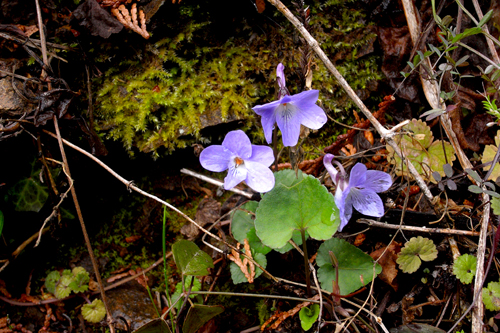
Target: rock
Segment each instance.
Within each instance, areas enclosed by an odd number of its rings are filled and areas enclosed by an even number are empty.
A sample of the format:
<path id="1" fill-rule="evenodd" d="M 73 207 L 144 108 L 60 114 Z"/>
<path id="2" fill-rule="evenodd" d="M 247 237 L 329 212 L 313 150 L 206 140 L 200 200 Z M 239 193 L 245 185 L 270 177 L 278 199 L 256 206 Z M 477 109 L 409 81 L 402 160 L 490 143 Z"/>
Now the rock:
<path id="1" fill-rule="evenodd" d="M 6 77 L 0 80 L 0 116 L 7 117 L 14 117 L 19 116 L 26 112 L 30 113 L 36 107 L 35 104 L 30 103 L 24 100 L 17 94 L 12 86 L 11 79 L 10 77 Z M 15 80 L 14 83 L 20 92 L 24 89 L 21 83 Z"/>
<path id="2" fill-rule="evenodd" d="M 131 331 L 134 331 L 148 322 L 158 317 L 158 316 L 151 300 L 146 290 L 135 281 L 131 281 L 118 288 L 106 292 L 111 314 L 116 321 L 116 328 L 123 330 L 127 330 L 123 321 L 118 319 L 118 317 L 123 317 L 129 324 Z"/>
<path id="3" fill-rule="evenodd" d="M 199 204 L 197 210 L 195 217 L 195 221 L 202 227 L 208 224 L 214 223 L 216 221 L 220 218 L 221 204 L 212 198 L 203 198 Z M 186 236 L 189 240 L 193 240 L 200 234 L 200 230 L 190 222 L 186 222 L 186 223 L 181 229 L 181 233 Z"/>

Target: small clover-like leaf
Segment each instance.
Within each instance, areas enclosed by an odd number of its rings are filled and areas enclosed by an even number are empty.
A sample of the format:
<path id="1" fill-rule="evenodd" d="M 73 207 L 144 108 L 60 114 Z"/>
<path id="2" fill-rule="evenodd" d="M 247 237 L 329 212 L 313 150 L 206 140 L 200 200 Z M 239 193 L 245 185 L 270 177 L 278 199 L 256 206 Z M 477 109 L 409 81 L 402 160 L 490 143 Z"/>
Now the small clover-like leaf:
<path id="1" fill-rule="evenodd" d="M 483 189 L 476 185 L 469 185 L 468 189 L 470 192 L 478 194 L 483 193 Z"/>
<path id="2" fill-rule="evenodd" d="M 500 129 L 495 137 L 495 145 L 489 145 L 485 146 L 483 153 L 482 159 L 482 163 L 485 163 L 493 161 L 498 148 L 497 148 L 500 142 Z M 497 178 L 500 177 L 500 167 L 497 162 L 488 180 L 491 180 L 496 181 Z M 483 168 L 484 171 L 488 171 L 491 167 L 491 165 L 487 166 Z"/>
<path id="3" fill-rule="evenodd" d="M 483 288 L 482 292 L 483 302 L 486 308 L 491 311 L 499 311 L 500 309 L 500 282 L 490 282 L 487 287 L 488 288 Z"/>
<path id="4" fill-rule="evenodd" d="M 447 179 L 446 184 L 449 189 L 455 191 L 453 190 L 457 190 L 457 186 L 455 182 L 453 180 L 449 179 Z"/>
<path id="5" fill-rule="evenodd" d="M 413 273 L 419 268 L 421 264 L 421 260 L 426 261 L 431 261 L 437 258 L 437 250 L 435 245 L 432 240 L 418 236 L 410 239 L 401 250 L 398 256 L 397 262 L 401 270 L 406 273 Z"/>
<path id="6" fill-rule="evenodd" d="M 495 215 L 500 215 L 500 198 L 493 197 L 491 200 L 491 207 Z"/>
<path id="7" fill-rule="evenodd" d="M 413 119 L 410 123 L 403 128 L 412 134 L 410 134 L 394 137 L 396 143 L 400 148 L 405 157 L 413 164 L 419 174 L 433 182 L 437 182 L 437 176 L 430 177 L 435 170 L 442 177 L 446 176 L 443 167 L 447 162 L 451 162 L 456 159 L 453 148 L 450 143 L 439 140 L 435 141 L 430 128 L 426 123 L 421 120 Z M 397 155 L 392 147 L 387 145 L 389 153 L 388 161 L 395 165 L 397 174 L 402 175 L 408 175 L 406 163 L 402 163 L 401 158 Z"/>
<path id="8" fill-rule="evenodd" d="M 453 273 L 462 283 L 467 284 L 471 283 L 475 275 L 477 263 L 477 257 L 467 254 L 463 254 L 456 259 L 453 266 Z"/>
<path id="9" fill-rule="evenodd" d="M 443 165 L 443 170 L 447 177 L 450 178 L 453 176 L 453 169 L 451 165 L 447 163 Z"/>
<path id="10" fill-rule="evenodd" d="M 60 273 L 57 271 L 51 271 L 47 276 L 45 279 L 45 286 L 48 292 L 55 294 L 56 285 L 61 277 Z"/>
<path id="11" fill-rule="evenodd" d="M 65 275 L 64 272 L 58 283 L 56 286 L 54 296 L 55 294 L 56 298 L 61 299 L 69 296 L 72 290 L 69 285 L 72 283 L 74 278 L 73 275 Z"/>
<path id="12" fill-rule="evenodd" d="M 90 279 L 89 277 L 89 273 L 82 267 L 75 267 L 72 271 L 73 276 L 74 276 L 73 280 L 69 285 L 72 291 L 76 293 L 80 292 L 84 292 L 88 290 L 88 284 Z"/>
<path id="13" fill-rule="evenodd" d="M 308 331 L 312 326 L 317 319 L 319 315 L 319 309 L 320 309 L 318 304 L 314 304 L 310 306 L 312 307 L 303 307 L 299 312 L 299 316 L 301 323 L 302 328 L 304 331 Z"/>
<path id="14" fill-rule="evenodd" d="M 84 319 L 92 323 L 97 323 L 103 320 L 106 315 L 106 309 L 105 311 L 104 303 L 99 299 L 95 299 L 91 304 L 87 304 L 83 305 L 81 312 Z"/>

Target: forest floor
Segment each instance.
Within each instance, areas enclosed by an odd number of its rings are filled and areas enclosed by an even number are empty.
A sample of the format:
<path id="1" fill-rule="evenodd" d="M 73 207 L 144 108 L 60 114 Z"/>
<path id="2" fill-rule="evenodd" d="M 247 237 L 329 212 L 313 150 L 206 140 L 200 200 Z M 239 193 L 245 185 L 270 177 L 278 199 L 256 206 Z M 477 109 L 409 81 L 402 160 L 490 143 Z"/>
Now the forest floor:
<path id="1" fill-rule="evenodd" d="M 109 131 L 126 115 L 97 115 L 101 100 L 94 94 L 104 85 L 124 84 L 114 74 L 116 68 L 137 69 L 117 54 L 152 49 L 146 37 L 160 42 L 161 14 L 192 16 L 198 6 L 210 6 L 207 2 L 132 1 L 145 11 L 119 11 L 120 4 L 132 7 L 129 0 L 75 1 L 74 5 L 32 0 L 29 7 L 19 0 L 1 4 L 0 57 L 0 207 L 0 333 L 129 331 L 149 332 L 342 332 L 498 332 L 500 301 L 500 262 L 497 257 L 499 198 L 496 181 L 499 176 L 498 157 L 500 113 L 496 105 L 500 79 L 498 2 L 480 2 L 464 11 L 456 3 L 438 2 L 435 17 L 431 2 L 418 3 L 418 21 L 408 8 L 417 5 L 408 1 L 362 1 L 371 12 L 369 30 L 375 37 L 355 56 L 323 54 L 311 35 L 292 35 L 286 45 L 301 45 L 297 63 L 290 79 L 311 87 L 309 71 L 324 70 L 351 104 L 343 114 L 327 109 L 328 102 L 320 102 L 328 115 L 328 127 L 309 132 L 302 129 L 299 146 L 290 149 L 274 144 L 281 157 L 271 168 L 276 176 L 276 188 L 262 197 L 243 182 L 227 192 L 223 187 L 225 174 L 203 170 L 199 156 L 209 140 L 219 145 L 228 131 L 246 127 L 259 132 L 261 123 L 240 115 L 228 122 L 213 116 L 197 134 L 176 136 L 176 144 L 189 139 L 187 147 L 164 152 L 157 142 L 159 134 L 137 125 L 132 137 L 110 137 Z M 326 201 L 333 203 L 338 181 L 328 174 L 322 158 L 332 153 L 349 172 L 356 163 L 391 175 L 392 186 L 380 194 L 385 215 L 373 218 L 355 211 L 343 230 L 321 235 L 308 220 L 286 238 L 286 249 L 277 245 L 288 218 L 321 212 Z M 376 55 L 381 78 L 353 91 L 333 66 L 346 57 L 361 63 L 366 55 Z M 236 10 L 252 25 L 259 14 L 279 30 L 284 23 L 294 29 L 272 2 L 252 1 Z M 269 204 L 277 188 L 287 190 L 308 182 L 319 188 L 294 201 L 301 210 L 281 199 Z M 300 1 L 286 4 L 302 10 L 299 21 L 305 28 L 313 12 L 319 16 L 323 5 L 312 1 L 312 11 Z M 124 91 L 118 104 L 140 103 L 143 86 Z M 273 217 L 275 235 L 266 236 L 259 226 L 263 218 Z M 47 27 L 47 40 L 36 31 L 41 21 Z M 88 61 L 101 46 L 103 61 Z M 339 225 L 333 213 L 324 230 Z M 228 2 L 210 9 L 211 19 L 221 17 L 214 13 Z M 152 102 L 151 117 L 163 110 Z M 263 135 L 248 135 L 264 144 Z M 155 84 L 149 91 L 166 89 Z M 119 43 L 112 37 L 127 35 Z M 281 46 L 271 45 L 269 55 Z M 166 68 L 175 56 L 159 66 Z"/>

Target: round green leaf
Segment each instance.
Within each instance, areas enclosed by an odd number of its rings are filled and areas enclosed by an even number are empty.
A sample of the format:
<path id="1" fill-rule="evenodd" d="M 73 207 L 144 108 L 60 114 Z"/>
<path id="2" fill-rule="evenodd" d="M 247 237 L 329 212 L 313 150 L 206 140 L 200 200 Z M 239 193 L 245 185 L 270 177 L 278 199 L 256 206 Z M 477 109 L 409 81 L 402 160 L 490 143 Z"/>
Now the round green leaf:
<path id="1" fill-rule="evenodd" d="M 48 197 L 47 187 L 40 182 L 38 178 L 30 177 L 31 178 L 22 179 L 12 187 L 9 191 L 10 199 L 15 206 L 15 211 L 28 211 L 39 212 L 44 205 Z"/>
<path id="2" fill-rule="evenodd" d="M 421 264 L 421 260 L 426 261 L 431 261 L 437 258 L 437 254 L 438 252 L 435 245 L 432 240 L 419 236 L 417 237 L 413 237 L 409 240 L 401 250 L 396 261 L 398 263 L 401 270 L 406 273 L 413 273 L 419 268 Z"/>
<path id="3" fill-rule="evenodd" d="M 174 260 L 177 266 L 181 271 L 182 274 L 185 275 L 204 276 L 209 274 L 208 269 L 214 267 L 212 258 L 206 253 L 199 249 L 199 247 L 194 243 L 190 241 L 185 240 L 181 240 L 172 245 L 172 249 Z"/>
<path id="4" fill-rule="evenodd" d="M 57 271 L 51 271 L 47 276 L 45 279 L 45 286 L 48 292 L 55 294 L 55 291 L 56 285 L 61 277 L 60 273 Z"/>
<path id="5" fill-rule="evenodd" d="M 491 162 L 494 158 L 497 151 L 500 140 L 500 129 L 495 137 L 495 142 L 496 146 L 494 145 L 489 145 L 485 146 L 483 153 L 482 159 L 482 163 L 484 163 Z M 496 181 L 497 178 L 500 177 L 500 168 L 497 162 L 497 165 L 495 165 L 494 169 L 490 176 L 488 180 L 491 180 Z M 483 168 L 484 171 L 488 171 L 491 167 L 491 165 L 487 166 Z"/>
<path id="6" fill-rule="evenodd" d="M 477 264 L 477 258 L 469 254 L 465 254 L 458 257 L 455 261 L 453 267 L 453 273 L 462 283 L 467 284 L 471 283 L 475 275 Z"/>
<path id="7" fill-rule="evenodd" d="M 56 298 L 61 299 L 65 298 L 69 296 L 72 290 L 69 285 L 73 282 L 74 277 L 71 275 L 67 275 L 63 274 L 58 283 L 56 286 L 54 296 L 55 294 Z"/>
<path id="8" fill-rule="evenodd" d="M 312 326 L 317 319 L 319 315 L 319 310 L 320 308 L 318 304 L 314 304 L 310 306 L 312 307 L 303 307 L 299 312 L 299 316 L 301 323 L 302 328 L 304 331 L 308 331 Z"/>
<path id="9" fill-rule="evenodd" d="M 274 189 L 267 193 L 260 202 L 256 211 L 255 226 L 258 236 L 264 244 L 274 249 L 284 247 L 292 237 L 294 230 L 307 230 L 309 236 L 315 239 L 322 240 L 330 238 L 336 231 L 340 223 L 338 215 L 338 209 L 336 208 L 333 195 L 314 177 L 307 175 L 302 175 L 303 178 L 294 182 L 291 186 L 287 186 L 282 183 L 275 185 Z"/>
<path id="10" fill-rule="evenodd" d="M 488 286 L 487 288 L 483 288 L 482 292 L 483 302 L 484 303 L 486 308 L 491 311 L 499 311 L 500 309 L 500 282 L 489 282 Z"/>
<path id="11" fill-rule="evenodd" d="M 242 205 L 239 209 L 235 211 L 232 217 L 231 226 L 231 231 L 234 237 L 239 243 L 243 244 L 245 239 L 247 239 L 251 248 L 255 251 L 265 254 L 269 253 L 271 249 L 263 244 L 261 240 L 257 237 L 254 224 L 254 214 L 248 212 L 255 212 L 259 204 L 258 202 L 254 201 L 250 201 Z"/>
<path id="12" fill-rule="evenodd" d="M 329 251 L 333 252 L 338 261 L 338 282 L 341 295 L 346 295 L 355 291 L 372 281 L 374 274 L 373 266 L 374 262 L 372 258 L 358 248 L 341 239 L 332 238 L 324 242 L 320 247 L 319 246 L 316 262 L 319 267 L 318 274 L 318 279 L 321 284 L 322 288 L 331 292 L 333 291 L 332 283 L 336 278 L 335 269 L 332 263 Z M 382 270 L 380 265 L 376 263 L 375 272 L 375 276 L 379 274 Z"/>
<path id="13" fill-rule="evenodd" d="M 99 299 L 94 299 L 94 300 L 91 304 L 87 304 L 83 305 L 81 312 L 84 319 L 92 323 L 97 323 L 104 319 L 106 312 L 104 305 L 104 303 Z"/>

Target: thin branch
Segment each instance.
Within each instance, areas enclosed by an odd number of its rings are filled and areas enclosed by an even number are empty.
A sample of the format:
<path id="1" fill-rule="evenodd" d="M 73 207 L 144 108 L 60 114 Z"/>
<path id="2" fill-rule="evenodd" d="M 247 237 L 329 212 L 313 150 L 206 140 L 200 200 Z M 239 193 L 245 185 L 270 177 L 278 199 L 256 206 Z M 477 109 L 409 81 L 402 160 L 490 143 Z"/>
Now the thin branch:
<path id="1" fill-rule="evenodd" d="M 427 233 L 452 234 L 456 235 L 469 236 L 480 236 L 480 232 L 464 230 L 460 230 L 445 228 L 432 228 L 409 226 L 403 225 L 399 225 L 392 224 L 385 222 L 380 222 L 373 220 L 364 218 L 360 218 L 355 222 L 366 224 L 377 227 L 397 230 L 399 229 L 407 231 Z"/>
<path id="2" fill-rule="evenodd" d="M 474 294 L 478 295 L 476 307 L 474 309 L 472 319 L 472 333 L 477 333 L 482 332 L 484 309 L 482 305 L 482 296 L 480 291 L 484 274 L 485 251 L 486 245 L 486 237 L 489 220 L 490 211 L 489 196 L 483 192 L 481 200 L 485 203 L 483 207 L 483 214 L 481 220 L 481 229 L 478 244 L 476 278 L 474 288 Z M 451 121 L 448 114 L 444 114 L 440 117 L 440 121 L 458 157 L 463 169 L 474 169 L 468 158 L 463 151 L 453 130 L 451 125 Z M 421 75 L 421 79 L 424 92 L 429 103 L 433 109 L 446 109 L 446 106 L 440 97 L 439 90 L 436 82 L 427 79 Z M 409 0 L 402 0 L 405 13 L 412 41 L 415 43 L 420 33 L 420 29 L 417 23 L 415 10 L 413 2 Z M 425 58 L 428 68 L 432 69 L 429 58 Z M 477 186 L 481 186 L 480 182 L 476 182 Z M 468 13 L 463 7 L 464 12 Z M 460 5 L 460 0 L 457 4 Z"/>
<path id="3" fill-rule="evenodd" d="M 219 186 L 219 187 L 225 185 L 222 181 L 203 175 L 187 169 L 184 168 L 180 170 L 180 172 L 194 177 L 202 180 L 209 183 Z M 253 196 L 252 194 L 241 190 L 236 188 L 231 188 L 233 189 L 228 190 L 251 199 Z"/>
<path id="4" fill-rule="evenodd" d="M 93 160 L 110 173 L 121 182 L 126 185 L 129 190 L 133 190 L 166 206 L 181 216 L 194 225 L 200 230 L 207 234 L 218 241 L 235 250 L 252 262 L 272 279 L 276 282 L 279 280 L 271 274 L 257 262 L 243 252 L 208 230 L 201 226 L 187 215 L 183 212 L 167 202 L 150 193 L 146 192 L 134 185 L 132 181 L 128 181 L 122 177 L 97 158 L 91 154 L 77 146 L 64 139 L 61 139 L 63 143 L 85 155 Z M 57 136 L 49 131 L 43 129 L 43 132 L 57 139 Z M 217 248 L 213 249 L 223 253 L 223 251 Z"/>

